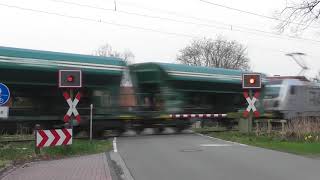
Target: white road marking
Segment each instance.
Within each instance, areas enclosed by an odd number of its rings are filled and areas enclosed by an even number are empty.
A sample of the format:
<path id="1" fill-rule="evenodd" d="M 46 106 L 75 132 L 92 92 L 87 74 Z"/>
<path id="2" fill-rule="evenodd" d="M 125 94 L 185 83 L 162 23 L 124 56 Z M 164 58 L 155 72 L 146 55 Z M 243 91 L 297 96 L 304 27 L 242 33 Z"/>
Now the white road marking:
<path id="1" fill-rule="evenodd" d="M 233 145 L 229 144 L 200 144 L 200 146 L 205 147 L 229 147 Z"/>
<path id="2" fill-rule="evenodd" d="M 195 133 L 195 134 L 205 137 L 212 139 L 220 140 L 234 144 L 240 145 L 241 146 L 248 147 L 248 145 L 235 142 L 224 140 L 217 138 L 216 138 L 209 136 L 198 133 Z"/>
<path id="3" fill-rule="evenodd" d="M 116 136 L 115 138 L 114 136 L 113 145 L 114 152 L 118 152 L 117 147 L 116 140 Z"/>

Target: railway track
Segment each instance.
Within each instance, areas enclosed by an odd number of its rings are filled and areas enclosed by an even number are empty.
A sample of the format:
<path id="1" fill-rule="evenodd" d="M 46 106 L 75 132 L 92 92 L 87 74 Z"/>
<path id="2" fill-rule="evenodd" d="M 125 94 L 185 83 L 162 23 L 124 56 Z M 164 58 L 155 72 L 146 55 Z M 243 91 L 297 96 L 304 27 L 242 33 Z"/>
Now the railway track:
<path id="1" fill-rule="evenodd" d="M 156 132 L 158 131 L 152 128 L 148 128 L 150 129 L 145 132 L 141 133 L 137 133 L 139 132 L 133 130 L 129 130 L 125 132 L 120 134 L 114 133 L 107 133 L 103 134 L 103 136 L 98 138 L 96 137 L 92 138 L 95 140 L 101 140 L 115 137 L 128 136 L 142 136 L 161 135 L 180 134 L 185 134 L 196 133 L 192 130 L 190 129 L 182 132 L 178 132 L 172 129 L 170 129 L 166 131 L 160 132 Z M 4 139 L 0 140 L 0 144 L 13 143 L 34 142 L 35 140 L 35 138 L 31 138 L 21 139 L 18 138 L 14 139 Z M 80 137 L 73 137 L 73 139 L 89 139 L 89 136 L 82 136 Z M 208 130 L 206 131 L 202 131 L 205 132 L 213 132 L 213 130 Z M 235 130 L 231 130 L 232 131 L 237 131 Z M 229 130 L 227 130 L 227 131 L 231 131 Z M 222 130 L 217 130 L 220 131 Z"/>

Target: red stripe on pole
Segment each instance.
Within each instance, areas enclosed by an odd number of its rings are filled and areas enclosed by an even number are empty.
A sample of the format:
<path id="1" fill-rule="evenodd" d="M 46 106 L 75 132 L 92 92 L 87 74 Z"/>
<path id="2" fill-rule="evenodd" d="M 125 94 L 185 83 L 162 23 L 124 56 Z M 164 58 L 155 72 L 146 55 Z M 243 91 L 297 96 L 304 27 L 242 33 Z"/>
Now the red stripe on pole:
<path id="1" fill-rule="evenodd" d="M 66 101 L 67 100 L 70 98 L 70 94 L 69 96 L 68 92 L 64 92 L 63 95 Z"/>
<path id="2" fill-rule="evenodd" d="M 64 117 L 64 122 L 69 122 L 70 118 L 70 116 L 66 115 Z"/>
<path id="3" fill-rule="evenodd" d="M 58 133 L 57 133 L 55 129 L 51 129 L 50 131 L 54 137 L 54 139 L 50 145 L 51 146 L 55 146 L 58 141 L 59 141 L 60 137 Z"/>
<path id="4" fill-rule="evenodd" d="M 81 119 L 80 115 L 77 115 L 76 118 L 76 119 L 79 124 Z"/>
<path id="5" fill-rule="evenodd" d="M 62 129 L 62 130 L 66 137 L 62 144 L 65 145 L 67 145 L 72 136 L 71 135 L 68 131 L 67 129 Z"/>
<path id="6" fill-rule="evenodd" d="M 243 94 L 245 98 L 248 98 L 249 96 L 248 92 L 246 91 L 244 91 Z"/>
<path id="7" fill-rule="evenodd" d="M 254 111 L 254 113 L 255 117 L 259 117 L 260 115 L 259 111 Z"/>
<path id="8" fill-rule="evenodd" d="M 255 98 L 258 99 L 260 95 L 260 92 L 255 92 L 254 95 Z"/>
<path id="9" fill-rule="evenodd" d="M 48 136 L 46 134 L 43 130 L 38 130 L 39 133 L 42 138 L 43 138 L 39 144 L 38 147 L 43 147 L 47 141 L 48 140 Z"/>
<path id="10" fill-rule="evenodd" d="M 81 96 L 81 93 L 79 92 L 77 93 L 75 98 L 79 100 L 80 100 Z"/>
<path id="11" fill-rule="evenodd" d="M 249 112 L 245 110 L 243 113 L 244 118 L 245 117 L 248 117 L 249 113 Z"/>

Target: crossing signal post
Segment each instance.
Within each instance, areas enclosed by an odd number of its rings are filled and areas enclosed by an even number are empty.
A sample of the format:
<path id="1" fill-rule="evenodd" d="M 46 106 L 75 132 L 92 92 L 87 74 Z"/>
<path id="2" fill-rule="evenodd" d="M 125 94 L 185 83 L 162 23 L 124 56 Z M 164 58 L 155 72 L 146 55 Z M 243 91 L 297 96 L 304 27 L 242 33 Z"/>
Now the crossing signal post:
<path id="1" fill-rule="evenodd" d="M 246 73 L 242 75 L 242 88 L 245 89 L 260 89 L 261 87 L 261 74 L 255 73 Z"/>
<path id="2" fill-rule="evenodd" d="M 74 115 L 78 123 L 80 123 L 80 116 L 76 108 L 77 103 L 80 101 L 80 92 L 77 93 L 75 99 L 74 96 L 74 89 L 83 87 L 82 86 L 82 71 L 80 70 L 59 70 L 59 88 L 65 88 L 69 90 L 69 94 L 68 92 L 64 92 L 63 94 L 69 106 L 69 109 L 67 113 L 64 117 L 65 124 L 70 122 L 71 127 L 73 127 L 73 120 L 71 117 L 72 113 Z"/>
<path id="3" fill-rule="evenodd" d="M 260 95 L 259 91 L 261 88 L 262 81 L 261 78 L 261 74 L 257 73 L 244 73 L 242 76 L 242 87 L 244 91 L 244 93 L 243 94 L 248 104 L 248 106 L 243 113 L 243 115 L 246 119 L 247 117 L 246 127 L 247 125 L 246 130 L 247 132 L 251 132 L 252 131 L 252 127 L 253 115 L 256 117 L 259 117 L 259 112 L 255 106 L 255 101 L 256 103 L 259 99 L 259 95 Z"/>
<path id="4" fill-rule="evenodd" d="M 81 88 L 82 86 L 82 74 L 81 70 L 60 70 L 59 73 L 59 87 L 62 88 Z"/>

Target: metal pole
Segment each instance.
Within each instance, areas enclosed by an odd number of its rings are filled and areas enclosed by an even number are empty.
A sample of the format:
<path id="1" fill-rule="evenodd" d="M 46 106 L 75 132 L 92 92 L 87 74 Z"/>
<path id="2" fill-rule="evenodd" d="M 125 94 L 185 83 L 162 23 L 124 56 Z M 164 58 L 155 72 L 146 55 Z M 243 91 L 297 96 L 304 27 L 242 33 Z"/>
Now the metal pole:
<path id="1" fill-rule="evenodd" d="M 35 136 L 35 154 L 38 155 L 40 154 L 40 148 L 37 147 L 37 131 L 41 129 L 39 128 L 41 128 L 39 124 L 37 124 L 36 123 L 34 132 Z"/>
<path id="2" fill-rule="evenodd" d="M 93 104 L 91 104 L 90 107 L 90 143 L 92 140 L 92 120 L 93 108 Z"/>
<path id="3" fill-rule="evenodd" d="M 64 126 L 65 129 L 69 129 L 72 128 L 70 123 L 65 123 Z M 70 150 L 70 146 L 69 145 L 65 145 L 64 147 L 68 152 Z"/>
<path id="4" fill-rule="evenodd" d="M 251 133 L 252 131 L 253 117 L 253 112 L 251 111 L 249 112 L 248 123 L 248 133 Z M 253 93 L 252 89 L 250 89 L 249 92 L 249 96 L 252 100 Z"/>
<path id="5" fill-rule="evenodd" d="M 71 87 L 69 91 L 70 91 L 70 97 L 73 102 L 74 97 L 73 89 Z M 73 118 L 72 117 L 70 118 L 69 124 L 71 128 L 73 130 Z M 72 105 L 72 106 L 74 106 Z M 74 108 L 72 107 L 72 108 Z"/>

